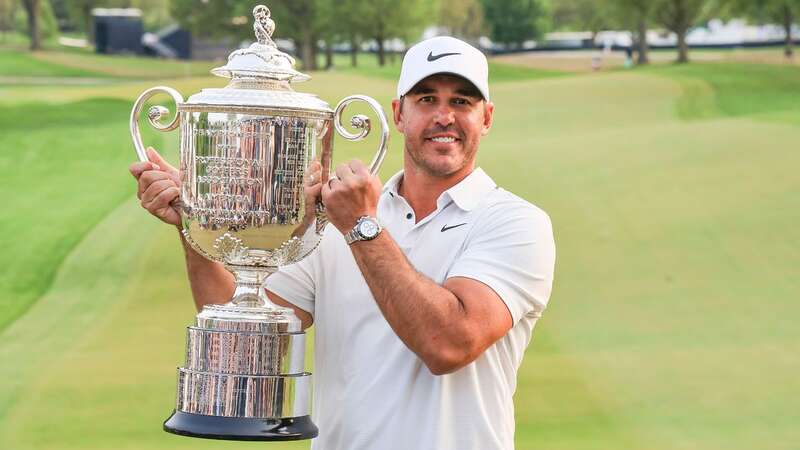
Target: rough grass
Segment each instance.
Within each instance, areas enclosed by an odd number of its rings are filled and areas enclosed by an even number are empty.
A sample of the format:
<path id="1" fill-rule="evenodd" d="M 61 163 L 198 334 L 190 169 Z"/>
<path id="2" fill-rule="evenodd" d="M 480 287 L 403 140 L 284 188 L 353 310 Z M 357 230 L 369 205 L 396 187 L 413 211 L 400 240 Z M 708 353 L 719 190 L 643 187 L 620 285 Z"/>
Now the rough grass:
<path id="1" fill-rule="evenodd" d="M 510 81 L 493 85 L 497 124 L 481 148 L 480 163 L 503 186 L 545 208 L 553 219 L 559 253 L 552 304 L 538 326 L 520 371 L 516 397 L 517 449 L 743 449 L 790 450 L 800 441 L 798 400 L 800 363 L 800 333 L 793 322 L 798 313 L 800 250 L 798 153 L 792 149 L 800 137 L 799 111 L 783 98 L 796 95 L 791 71 L 690 66 L 588 76 Z M 263 444 L 228 443 L 180 438 L 162 432 L 159 425 L 173 407 L 175 368 L 183 359 L 184 327 L 193 316 L 175 231 L 157 223 L 137 207 L 126 167 L 133 157 L 125 123 L 130 99 L 151 83 L 48 90 L 48 106 L 29 104 L 37 91 L 16 89 L 4 96 L 0 144 L 12 150 L 0 166 L 15 213 L 0 222 L 6 265 L 13 272 L 3 283 L 51 273 L 48 292 L 0 335 L 0 446 L 8 449 L 205 448 L 263 448 Z M 338 72 L 318 74 L 298 90 L 318 93 L 331 104 L 353 91 L 373 95 L 387 108 L 394 84 L 390 79 Z M 336 158 L 368 157 L 374 143 L 345 145 L 338 139 Z M 399 168 L 401 141 L 395 133 L 383 178 Z M 170 81 L 188 96 L 210 79 Z M 11 302 L 39 297 L 45 286 L 29 282 L 30 293 L 4 297 Z M 736 97 L 759 88 L 767 92 L 758 103 Z M 100 96 L 127 99 L 74 101 Z M 61 239 L 68 250 L 51 252 Z M 302 443 L 280 448 L 308 448 Z M 11 133 L 17 119 L 22 130 Z M 108 214 L 124 198 L 131 199 Z"/>

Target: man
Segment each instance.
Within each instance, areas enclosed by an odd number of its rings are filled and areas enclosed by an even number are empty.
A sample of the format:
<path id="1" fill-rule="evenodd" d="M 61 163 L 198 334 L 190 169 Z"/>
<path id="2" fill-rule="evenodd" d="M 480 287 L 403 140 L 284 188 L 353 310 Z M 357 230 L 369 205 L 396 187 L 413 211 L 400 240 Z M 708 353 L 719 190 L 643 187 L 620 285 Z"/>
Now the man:
<path id="1" fill-rule="evenodd" d="M 547 304 L 551 290 L 555 252 L 550 220 L 543 211 L 497 186 L 475 163 L 479 142 L 491 129 L 494 107 L 489 100 L 487 60 L 481 52 L 456 38 L 438 37 L 414 45 L 405 56 L 392 110 L 395 126 L 405 137 L 404 168 L 383 186 L 357 159 L 336 168 L 336 179 L 320 185 L 318 165 L 311 168 L 306 195 L 320 195 L 331 221 L 319 246 L 307 259 L 282 269 L 267 279 L 268 296 L 278 304 L 293 307 L 305 326 L 316 323 L 314 420 L 321 430 L 313 448 L 325 450 L 390 449 L 485 450 L 513 448 L 514 423 L 513 400 L 517 371 L 536 321 Z M 157 165 L 136 163 L 130 169 L 139 180 L 139 193 L 143 206 L 166 222 L 179 225 L 178 214 L 168 203 L 178 196 L 175 171 L 152 152 Z M 233 278 L 219 265 L 199 256 L 185 244 L 190 282 L 197 307 L 231 298 Z"/>

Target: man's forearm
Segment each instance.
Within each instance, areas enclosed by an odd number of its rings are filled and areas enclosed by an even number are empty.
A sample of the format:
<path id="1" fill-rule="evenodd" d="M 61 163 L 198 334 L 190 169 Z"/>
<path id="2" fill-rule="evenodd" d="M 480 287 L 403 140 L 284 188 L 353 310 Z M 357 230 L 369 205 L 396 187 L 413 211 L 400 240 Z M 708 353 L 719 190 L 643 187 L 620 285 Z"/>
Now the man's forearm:
<path id="1" fill-rule="evenodd" d="M 413 351 L 435 372 L 442 359 L 458 358 L 463 351 L 471 347 L 470 334 L 461 329 L 466 311 L 463 304 L 453 293 L 417 271 L 385 229 L 375 240 L 355 242 L 351 248 L 356 261 L 382 313 L 396 334 Z"/>
<path id="2" fill-rule="evenodd" d="M 189 282 L 196 307 L 198 311 L 208 304 L 218 304 L 228 302 L 232 297 L 235 286 L 235 280 L 232 274 L 224 268 L 222 264 L 205 258 L 192 248 L 181 233 L 181 241 L 184 251 Z"/>

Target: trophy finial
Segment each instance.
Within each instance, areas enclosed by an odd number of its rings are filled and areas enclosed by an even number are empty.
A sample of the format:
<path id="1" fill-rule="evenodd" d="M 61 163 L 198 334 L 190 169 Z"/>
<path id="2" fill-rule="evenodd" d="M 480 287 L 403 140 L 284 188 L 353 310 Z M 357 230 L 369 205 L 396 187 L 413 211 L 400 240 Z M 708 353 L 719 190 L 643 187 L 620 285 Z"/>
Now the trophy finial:
<path id="1" fill-rule="evenodd" d="M 241 80 L 246 79 L 250 80 L 254 79 L 295 82 L 308 80 L 310 77 L 294 70 L 295 61 L 293 57 L 280 50 L 272 38 L 276 23 L 271 18 L 270 9 L 264 5 L 257 5 L 252 11 L 254 19 L 253 28 L 257 40 L 248 47 L 236 50 L 229 55 L 228 62 L 225 66 L 215 68 L 210 71 L 214 74 L 223 77 Z"/>
<path id="2" fill-rule="evenodd" d="M 275 29 L 275 22 L 270 18 L 271 14 L 269 8 L 263 5 L 259 5 L 253 8 L 254 24 L 254 30 L 259 44 L 265 45 L 276 46 L 272 40 L 271 37 Z"/>

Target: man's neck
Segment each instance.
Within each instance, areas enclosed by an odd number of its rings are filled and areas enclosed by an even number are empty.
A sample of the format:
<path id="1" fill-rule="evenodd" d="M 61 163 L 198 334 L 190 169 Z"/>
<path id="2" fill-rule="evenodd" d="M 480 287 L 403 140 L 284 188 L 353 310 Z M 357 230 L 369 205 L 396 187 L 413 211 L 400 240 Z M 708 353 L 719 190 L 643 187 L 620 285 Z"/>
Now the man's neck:
<path id="1" fill-rule="evenodd" d="M 435 177 L 417 168 L 407 160 L 404 165 L 404 171 L 398 187 L 398 192 L 408 203 L 414 211 L 416 222 L 420 221 L 436 210 L 437 206 L 437 201 L 441 194 L 467 177 L 474 169 L 474 162 L 466 166 L 457 172 L 445 177 Z"/>

